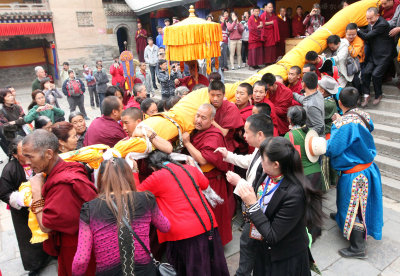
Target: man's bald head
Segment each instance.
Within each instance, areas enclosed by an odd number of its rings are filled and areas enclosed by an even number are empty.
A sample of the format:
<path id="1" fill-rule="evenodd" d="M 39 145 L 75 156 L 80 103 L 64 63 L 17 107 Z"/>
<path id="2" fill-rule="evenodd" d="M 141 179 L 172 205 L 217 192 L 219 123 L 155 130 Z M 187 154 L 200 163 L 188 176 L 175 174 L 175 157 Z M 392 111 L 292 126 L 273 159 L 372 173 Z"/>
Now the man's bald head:
<path id="1" fill-rule="evenodd" d="M 57 152 L 59 147 L 59 142 L 57 137 L 51 132 L 41 129 L 37 129 L 39 130 L 36 130 L 32 133 L 26 136 L 23 140 L 23 146 L 29 144 L 31 145 L 33 150 L 36 151 L 40 151 L 42 154 L 45 150 L 49 149 L 54 150 L 52 151 Z"/>
<path id="2" fill-rule="evenodd" d="M 58 154 L 59 142 L 57 137 L 52 133 L 42 129 L 39 129 L 28 135 L 24 139 L 22 143 L 22 153 L 26 159 L 26 163 L 31 166 L 32 170 L 36 173 L 44 172 L 48 175 L 58 159 Z"/>
<path id="3" fill-rule="evenodd" d="M 214 106 L 210 104 L 202 104 L 199 108 L 195 116 L 194 125 L 195 123 L 195 128 L 198 130 L 205 130 L 209 128 L 210 128 L 212 122 L 215 116 L 216 112 L 216 110 Z"/>

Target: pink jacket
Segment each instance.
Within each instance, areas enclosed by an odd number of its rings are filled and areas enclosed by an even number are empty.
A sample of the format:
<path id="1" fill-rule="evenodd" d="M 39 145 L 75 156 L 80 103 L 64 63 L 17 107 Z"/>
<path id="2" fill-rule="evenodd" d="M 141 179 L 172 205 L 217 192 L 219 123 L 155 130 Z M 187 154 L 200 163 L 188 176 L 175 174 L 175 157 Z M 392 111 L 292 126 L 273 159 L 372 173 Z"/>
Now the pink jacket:
<path id="1" fill-rule="evenodd" d="M 242 38 L 242 34 L 244 30 L 244 26 L 239 22 L 231 22 L 233 23 L 227 22 L 227 28 L 229 32 L 229 39 L 232 40 L 239 40 Z"/>

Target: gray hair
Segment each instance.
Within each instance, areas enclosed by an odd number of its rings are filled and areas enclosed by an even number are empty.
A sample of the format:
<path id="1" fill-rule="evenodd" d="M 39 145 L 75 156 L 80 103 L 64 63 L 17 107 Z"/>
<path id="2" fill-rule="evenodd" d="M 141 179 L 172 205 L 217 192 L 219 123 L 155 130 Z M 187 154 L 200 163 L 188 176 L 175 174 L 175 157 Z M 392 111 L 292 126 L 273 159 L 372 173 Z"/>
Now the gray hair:
<path id="1" fill-rule="evenodd" d="M 135 94 L 136 97 L 136 93 L 142 91 L 143 87 L 144 87 L 146 86 L 142 83 L 137 83 L 133 86 L 133 90 Z"/>
<path id="2" fill-rule="evenodd" d="M 182 96 L 184 94 L 188 93 L 190 90 L 185 86 L 179 86 L 181 87 L 177 87 L 175 90 L 175 94 L 178 96 Z"/>
<path id="3" fill-rule="evenodd" d="M 41 70 L 44 70 L 42 66 L 36 66 L 34 69 L 36 74 Z"/>
<path id="4" fill-rule="evenodd" d="M 216 114 L 216 110 L 214 106 L 210 104 L 206 103 L 202 104 L 199 108 L 200 109 L 206 108 L 210 110 L 211 110 L 211 116 L 212 120 L 214 118 Z"/>
<path id="5" fill-rule="evenodd" d="M 379 13 L 379 11 L 377 7 L 371 7 L 367 9 L 367 14 L 368 12 L 372 12 L 375 14 L 373 15 L 378 15 Z"/>
<path id="6" fill-rule="evenodd" d="M 30 144 L 33 146 L 33 150 L 35 151 L 39 151 L 43 154 L 48 149 L 54 150 L 52 151 L 56 153 L 57 153 L 59 148 L 59 142 L 57 136 L 52 133 L 48 131 L 41 129 L 37 129 L 32 133 L 26 136 L 23 140 L 23 145 Z"/>

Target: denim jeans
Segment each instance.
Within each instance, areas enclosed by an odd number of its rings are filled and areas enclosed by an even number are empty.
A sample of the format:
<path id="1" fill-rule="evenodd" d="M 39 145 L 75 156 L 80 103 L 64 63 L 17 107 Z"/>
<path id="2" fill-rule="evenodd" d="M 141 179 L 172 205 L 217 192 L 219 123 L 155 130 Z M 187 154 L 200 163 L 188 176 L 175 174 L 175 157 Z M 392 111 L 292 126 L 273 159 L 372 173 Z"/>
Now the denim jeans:
<path id="1" fill-rule="evenodd" d="M 88 86 L 89 93 L 90 97 L 90 103 L 91 107 L 94 107 L 96 102 L 96 107 L 99 107 L 99 98 L 96 88 L 95 84 L 94 86 Z"/>
<path id="2" fill-rule="evenodd" d="M 150 72 L 151 74 L 152 84 L 154 89 L 157 89 L 155 74 L 156 74 L 156 66 L 149 65 Z"/>

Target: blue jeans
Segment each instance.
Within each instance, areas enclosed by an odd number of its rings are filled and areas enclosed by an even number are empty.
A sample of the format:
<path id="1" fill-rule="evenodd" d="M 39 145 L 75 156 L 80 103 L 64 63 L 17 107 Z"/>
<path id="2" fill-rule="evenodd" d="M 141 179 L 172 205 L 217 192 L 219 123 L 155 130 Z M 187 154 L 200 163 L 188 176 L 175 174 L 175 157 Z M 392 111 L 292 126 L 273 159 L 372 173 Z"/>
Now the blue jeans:
<path id="1" fill-rule="evenodd" d="M 157 89 L 156 82 L 155 73 L 156 75 L 156 66 L 149 65 L 150 72 L 151 74 L 152 84 L 154 89 Z"/>

